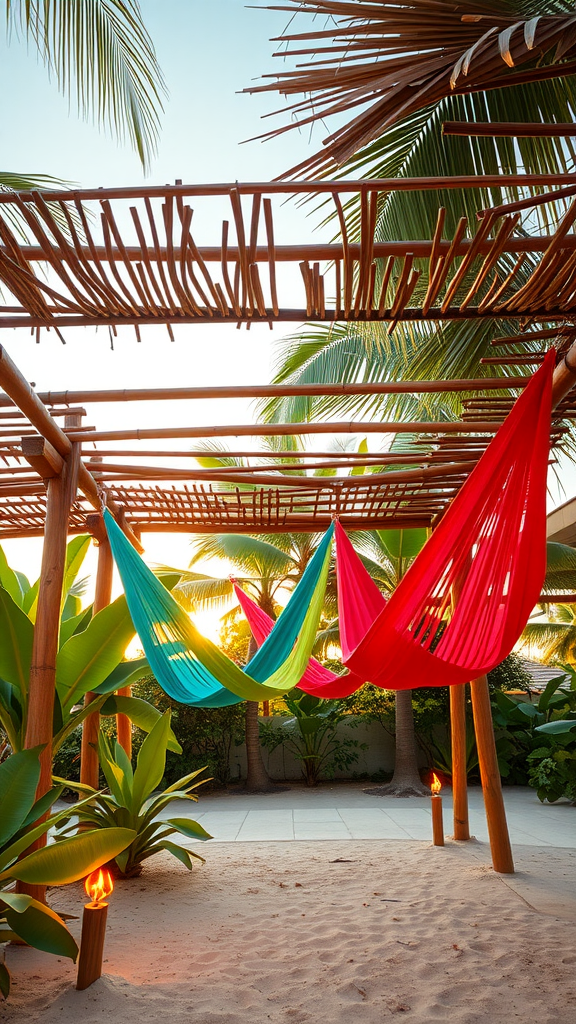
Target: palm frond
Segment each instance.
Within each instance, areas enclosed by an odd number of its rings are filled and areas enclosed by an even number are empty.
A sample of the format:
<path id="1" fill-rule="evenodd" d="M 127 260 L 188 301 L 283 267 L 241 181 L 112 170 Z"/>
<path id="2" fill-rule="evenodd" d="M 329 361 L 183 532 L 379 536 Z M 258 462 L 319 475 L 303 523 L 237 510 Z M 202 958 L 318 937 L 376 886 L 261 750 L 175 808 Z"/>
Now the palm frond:
<path id="1" fill-rule="evenodd" d="M 110 130 L 122 141 L 127 140 L 137 152 L 144 169 L 148 169 L 152 157 L 156 151 L 165 85 L 152 41 L 144 25 L 137 0 L 82 0 L 78 3 L 67 0 L 6 0 L 7 25 L 9 30 L 19 31 L 36 46 L 43 62 L 54 75 L 63 94 L 75 102 L 82 118 L 92 117 Z"/>
<path id="2" fill-rule="evenodd" d="M 535 102 L 539 94 L 533 88 L 555 83 L 574 69 L 568 62 L 576 53 L 576 31 L 573 7 L 569 0 L 477 0 L 465 10 L 475 17 L 462 17 L 462 7 L 446 0 L 407 0 L 400 5 L 394 0 L 287 0 L 301 16 L 324 14 L 329 19 L 326 30 L 318 32 L 316 23 L 296 35 L 290 27 L 281 39 L 294 44 L 293 54 L 301 59 L 294 69 L 285 63 L 292 50 L 281 50 L 286 67 L 265 84 L 248 88 L 250 92 L 277 91 L 288 97 L 303 97 L 288 106 L 292 122 L 269 132 L 269 136 L 338 115 L 338 126 L 324 141 L 323 149 L 291 170 L 287 174 L 322 174 L 346 163 L 400 122 L 405 122 L 446 99 L 474 105 L 479 95 L 498 94 L 489 108 L 504 108 L 504 117 L 476 117 L 480 120 L 519 120 L 506 107 L 504 96 L 521 89 Z M 499 160 L 515 161 L 512 140 L 475 140 L 467 146 L 470 159 L 480 150 L 495 152 Z M 522 160 L 530 153 L 530 144 L 519 149 Z M 540 115 L 537 101 L 529 109 Z M 555 147 L 546 140 L 545 146 L 549 151 Z M 346 122 L 346 111 L 354 115 Z"/>
<path id="3" fill-rule="evenodd" d="M 221 534 L 197 538 L 192 542 L 193 554 L 191 565 L 196 564 L 199 560 L 214 557 L 227 561 L 250 575 L 261 579 L 280 578 L 286 575 L 296 564 L 289 552 L 283 551 L 274 545 L 251 535 Z"/>
<path id="4" fill-rule="evenodd" d="M 230 579 L 221 579 L 204 575 L 187 570 L 182 572 L 179 581 L 173 589 L 173 594 L 177 601 L 187 610 L 192 612 L 210 607 L 216 608 L 225 606 L 233 595 L 233 587 Z"/>
<path id="5" fill-rule="evenodd" d="M 566 593 L 576 592 L 576 549 L 566 545 L 554 542 L 547 542 L 547 564 L 545 581 L 542 588 L 542 593 L 553 595 L 554 591 Z"/>

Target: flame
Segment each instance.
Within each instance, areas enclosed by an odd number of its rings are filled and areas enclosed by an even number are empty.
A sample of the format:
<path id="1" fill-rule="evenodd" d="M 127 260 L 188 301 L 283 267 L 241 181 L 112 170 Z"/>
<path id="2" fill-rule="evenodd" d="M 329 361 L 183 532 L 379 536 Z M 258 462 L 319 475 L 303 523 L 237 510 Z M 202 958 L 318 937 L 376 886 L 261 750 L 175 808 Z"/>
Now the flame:
<path id="1" fill-rule="evenodd" d="M 432 780 L 430 788 L 433 795 L 438 795 L 442 787 L 440 780 L 434 771 L 432 774 Z"/>
<path id="2" fill-rule="evenodd" d="M 93 903 L 99 903 L 113 892 L 114 885 L 110 871 L 106 868 L 99 868 L 91 873 L 85 880 L 85 890 Z"/>

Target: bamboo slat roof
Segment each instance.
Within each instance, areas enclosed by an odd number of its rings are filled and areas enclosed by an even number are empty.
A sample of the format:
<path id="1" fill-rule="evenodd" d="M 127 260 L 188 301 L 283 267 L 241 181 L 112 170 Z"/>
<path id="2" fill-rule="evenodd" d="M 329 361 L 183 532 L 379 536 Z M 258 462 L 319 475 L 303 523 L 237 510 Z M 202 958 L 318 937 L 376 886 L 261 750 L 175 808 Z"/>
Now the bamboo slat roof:
<path id="1" fill-rule="evenodd" d="M 404 241 L 374 239 L 379 203 L 394 188 L 418 192 L 424 189 L 503 186 L 500 175 L 467 178 L 366 180 L 359 182 L 254 183 L 245 185 L 175 186 L 48 193 L 0 194 L 0 280 L 6 303 L 0 306 L 0 327 L 62 328 L 83 325 L 120 325 L 173 324 L 361 320 L 386 322 L 390 330 L 399 320 L 444 320 L 500 317 L 563 321 L 576 315 L 576 203 L 570 207 L 554 234 L 533 236 L 515 232 L 520 216 L 501 207 L 470 226 L 462 218 L 453 238 L 443 238 L 444 213 L 441 209 L 433 238 Z M 273 201 L 282 202 L 295 191 L 305 201 L 321 193 L 341 221 L 341 243 L 285 245 L 275 229 Z M 231 211 L 211 245 L 200 244 L 193 226 L 193 206 L 228 199 Z M 361 228 L 358 242 L 348 238 L 341 195 L 361 197 Z M 573 174 L 508 176 L 510 185 L 574 185 Z M 300 300 L 294 305 L 292 284 L 287 299 L 281 265 L 293 265 L 301 282 Z M 17 209 L 34 244 L 24 244 L 16 237 L 11 216 Z M 93 221 L 86 216 L 86 202 L 96 207 Z"/>
<path id="2" fill-rule="evenodd" d="M 204 533 L 225 532 L 260 533 L 322 531 L 336 515 L 347 529 L 430 527 L 460 489 L 513 402 L 512 390 L 505 391 L 506 378 L 465 381 L 469 393 L 461 421 L 413 424 L 364 423 L 383 435 L 394 430 L 412 430 L 407 448 L 400 453 L 315 449 L 269 452 L 260 445 L 230 450 L 230 457 L 241 459 L 240 465 L 201 466 L 202 446 L 197 441 L 192 448 L 166 448 L 165 444 L 140 447 L 136 439 L 129 448 L 110 447 L 116 432 L 81 427 L 86 410 L 73 404 L 51 404 L 48 394 L 44 396 L 51 424 L 62 423 L 63 437 L 80 446 L 84 468 L 95 488 L 137 536 L 147 531 Z M 46 507 L 46 476 L 52 472 L 47 460 L 59 457 L 23 413 L 14 407 L 6 395 L 0 397 L 0 539 L 43 535 Z M 71 534 L 86 531 L 88 517 L 94 514 L 93 493 L 86 492 L 73 503 L 68 523 Z M 567 420 L 576 418 L 576 401 L 569 397 L 560 405 L 550 433 L 553 447 L 561 442 Z M 463 382 L 409 382 L 369 386 L 373 389 L 457 390 Z M 94 420 L 99 402 L 109 401 L 113 391 L 66 393 L 69 403 L 81 394 Z M 135 401 L 150 400 L 153 390 L 117 393 Z M 256 438 L 264 430 L 261 424 L 244 424 L 242 430 Z M 515 395 L 529 378 L 509 378 Z M 180 389 L 179 396 L 204 395 L 207 389 Z M 157 392 L 159 400 L 174 401 L 172 389 Z M 191 433 L 200 434 L 219 429 L 194 427 Z M 179 435 L 181 428 L 167 428 L 159 433 Z M 85 447 L 92 437 L 103 437 L 95 447 Z M 309 475 L 328 468 L 335 476 Z M 334 423 L 334 433 L 348 425 Z M 266 425 L 270 433 L 283 425 Z M 310 424 L 299 428 L 312 431 L 316 425 Z M 139 430 L 123 431 L 136 437 Z M 241 430 L 240 426 L 221 431 Z"/>
<path id="3" fill-rule="evenodd" d="M 46 502 L 45 480 L 59 473 L 72 452 L 81 449 L 79 495 L 70 512 L 70 532 L 81 532 L 102 498 L 136 535 L 144 531 L 237 532 L 322 531 L 336 515 L 348 529 L 431 526 L 453 499 L 529 377 L 488 377 L 492 365 L 537 368 L 552 343 L 561 361 L 576 336 L 576 200 L 568 209 L 554 234 L 534 236 L 516 230 L 520 211 L 487 210 L 470 229 L 463 218 L 452 239 L 443 238 L 444 210 L 440 210 L 432 239 L 376 241 L 375 232 L 379 203 L 392 189 L 419 190 L 502 186 L 500 176 L 473 178 L 251 183 L 244 185 L 173 186 L 53 193 L 0 194 L 0 280 L 7 305 L 0 306 L 0 326 L 62 329 L 69 325 L 135 325 L 193 323 L 326 320 L 369 320 L 386 322 L 390 331 L 400 319 L 518 319 L 519 335 L 494 338 L 495 355 L 484 357 L 486 377 L 464 381 L 402 381 L 344 386 L 340 384 L 154 389 L 34 393 L 2 348 L 0 358 L 4 395 L 0 395 L 0 537 L 35 536 L 43 533 Z M 98 423 L 97 403 L 206 398 L 451 392 L 463 395 L 463 412 L 459 422 L 342 422 L 141 428 L 137 422 L 119 431 Z M 342 230 L 341 243 L 284 246 L 274 230 L 273 201 L 283 202 L 294 192 L 306 201 L 320 195 L 334 205 Z M 290 453 L 251 447 L 258 436 L 322 434 L 409 435 L 399 455 L 370 444 L 370 452 L 333 451 L 325 443 Z M 216 245 L 202 245 L 193 235 L 191 201 L 231 203 Z M 235 437 L 231 465 L 197 463 L 207 437 Z M 298 263 L 303 298 L 298 308 L 283 306 L 281 265 Z M 576 414 L 576 398 L 570 392 L 558 408 L 551 431 L 553 453 Z M 347 235 L 341 197 L 359 195 L 361 214 L 359 241 L 353 243 Z M 510 184 L 573 187 L 574 175 L 510 176 Z M 23 244 L 15 237 L 12 216 L 15 206 L 34 244 Z M 98 219 L 89 220 L 85 204 L 97 204 Z M 535 339 L 542 340 L 541 352 L 532 351 Z"/>

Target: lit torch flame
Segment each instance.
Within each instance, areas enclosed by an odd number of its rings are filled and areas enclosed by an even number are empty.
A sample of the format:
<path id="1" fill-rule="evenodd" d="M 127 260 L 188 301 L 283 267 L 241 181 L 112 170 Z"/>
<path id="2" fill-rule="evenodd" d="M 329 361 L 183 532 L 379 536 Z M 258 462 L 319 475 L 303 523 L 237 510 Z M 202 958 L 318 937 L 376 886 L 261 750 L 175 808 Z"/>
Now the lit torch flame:
<path id="1" fill-rule="evenodd" d="M 85 891 L 93 903 L 99 903 L 112 893 L 114 887 L 111 874 L 107 868 L 99 868 L 91 873 L 85 880 Z"/>
<path id="2" fill-rule="evenodd" d="M 438 795 L 442 787 L 440 780 L 434 771 L 432 774 L 432 782 L 430 787 L 433 795 Z"/>

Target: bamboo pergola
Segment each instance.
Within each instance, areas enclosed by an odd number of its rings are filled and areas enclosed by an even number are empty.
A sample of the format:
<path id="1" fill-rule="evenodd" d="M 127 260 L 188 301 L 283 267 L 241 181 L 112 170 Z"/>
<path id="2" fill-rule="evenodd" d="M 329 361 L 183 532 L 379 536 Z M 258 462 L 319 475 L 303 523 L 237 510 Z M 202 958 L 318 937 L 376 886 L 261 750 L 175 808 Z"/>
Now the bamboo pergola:
<path id="1" fill-rule="evenodd" d="M 193 185 L 0 195 L 0 276 L 5 304 L 0 307 L 0 326 L 58 333 L 75 326 L 135 327 L 137 338 L 146 324 L 165 324 L 171 336 L 180 324 L 372 321 L 392 330 L 399 321 L 499 319 L 517 325 L 517 334 L 494 338 L 495 355 L 483 358 L 482 375 L 472 380 L 400 381 L 353 385 L 329 384 L 82 391 L 36 393 L 1 347 L 0 357 L 0 538 L 45 536 L 31 674 L 26 746 L 45 745 L 39 794 L 50 788 L 50 747 L 59 613 L 67 533 L 90 531 L 100 543 L 95 609 L 111 601 L 112 558 L 99 512 L 105 503 L 137 548 L 145 532 L 322 532 L 336 515 L 347 529 L 433 527 L 468 477 L 517 396 L 552 344 L 557 352 L 551 444 L 552 460 L 576 412 L 576 233 L 576 203 L 569 206 L 555 233 L 534 236 L 516 232 L 524 200 L 487 211 L 471 226 L 462 218 L 452 238 L 444 238 L 445 211 L 441 208 L 431 239 L 383 240 L 374 237 L 379 205 L 391 190 L 419 191 L 502 187 L 501 176 L 464 178 Z M 118 431 L 96 421 L 99 403 L 155 401 L 331 395 L 427 394 L 458 392 L 463 407 L 460 420 L 435 422 L 357 421 L 143 427 L 137 422 Z M 486 678 L 471 685 L 494 865 L 500 871 L 513 871 L 496 759 Z M 340 243 L 282 244 L 275 229 L 273 204 L 292 195 L 331 202 L 341 225 Z M 259 436 L 369 436 L 410 435 L 403 450 L 335 451 L 321 441 L 297 451 L 269 451 L 253 443 Z M 455 835 L 468 839 L 463 691 L 451 696 L 455 766 Z M 206 245 L 194 234 L 191 200 L 207 204 L 214 199 L 231 205 L 215 244 Z M 97 715 L 89 714 L 84 727 L 82 780 L 97 784 Z M 510 186 L 574 189 L 573 174 L 509 177 Z M 229 461 L 201 465 L 207 438 L 235 437 Z M 359 241 L 348 238 L 342 199 L 356 196 L 361 210 Z M 283 266 L 297 266 L 301 281 L 299 301 L 284 298 Z M 24 244 L 14 233 L 14 213 L 24 221 L 31 244 Z M 129 729 L 119 720 L 119 738 L 129 747 Z M 517 376 L 501 376 L 507 366 Z"/>

